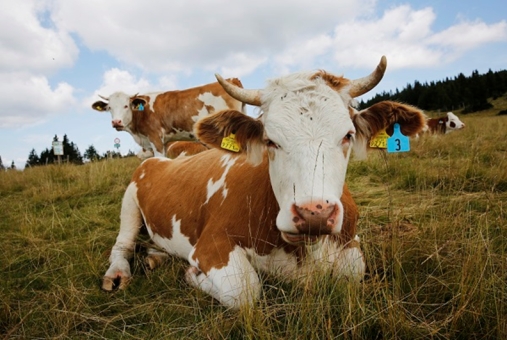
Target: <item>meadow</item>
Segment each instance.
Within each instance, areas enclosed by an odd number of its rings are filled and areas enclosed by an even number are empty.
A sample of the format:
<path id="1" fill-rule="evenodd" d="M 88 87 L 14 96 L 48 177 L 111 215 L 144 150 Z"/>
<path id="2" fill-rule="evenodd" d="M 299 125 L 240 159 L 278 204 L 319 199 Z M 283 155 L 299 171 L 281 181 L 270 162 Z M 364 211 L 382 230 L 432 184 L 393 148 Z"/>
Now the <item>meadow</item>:
<path id="1" fill-rule="evenodd" d="M 0 173 L 0 338 L 9 339 L 67 338 L 78 339 L 416 339 L 507 339 L 507 117 L 485 112 L 461 117 L 468 127 L 445 136 L 425 136 L 412 141 L 411 152 L 395 154 L 372 152 L 366 161 L 351 161 L 346 179 L 360 210 L 359 233 L 368 269 L 364 281 L 357 285 L 316 273 L 316 279 L 306 282 L 283 282 L 273 277 L 263 276 L 263 296 L 254 307 L 236 312 L 227 310 L 210 297 L 186 284 L 183 277 L 187 264 L 183 260 L 173 259 L 163 267 L 150 272 L 143 263 L 144 248 L 140 246 L 132 262 L 133 280 L 126 290 L 109 293 L 100 290 L 100 282 L 108 266 L 108 255 L 119 230 L 119 215 L 122 195 L 139 160 L 134 157 L 89 163 L 82 166 L 54 165 Z"/>

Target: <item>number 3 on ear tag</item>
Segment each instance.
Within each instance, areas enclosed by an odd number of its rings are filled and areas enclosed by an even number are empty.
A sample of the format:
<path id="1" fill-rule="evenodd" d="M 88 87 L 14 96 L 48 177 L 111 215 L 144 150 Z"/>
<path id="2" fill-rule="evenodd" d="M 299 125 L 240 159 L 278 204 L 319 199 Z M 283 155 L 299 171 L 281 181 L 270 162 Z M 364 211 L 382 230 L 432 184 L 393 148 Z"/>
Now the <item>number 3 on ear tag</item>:
<path id="1" fill-rule="evenodd" d="M 387 152 L 389 153 L 400 152 L 406 152 L 410 151 L 410 142 L 408 137 L 403 135 L 400 130 L 400 126 L 397 122 L 394 125 L 394 130 L 392 135 L 387 141 Z"/>

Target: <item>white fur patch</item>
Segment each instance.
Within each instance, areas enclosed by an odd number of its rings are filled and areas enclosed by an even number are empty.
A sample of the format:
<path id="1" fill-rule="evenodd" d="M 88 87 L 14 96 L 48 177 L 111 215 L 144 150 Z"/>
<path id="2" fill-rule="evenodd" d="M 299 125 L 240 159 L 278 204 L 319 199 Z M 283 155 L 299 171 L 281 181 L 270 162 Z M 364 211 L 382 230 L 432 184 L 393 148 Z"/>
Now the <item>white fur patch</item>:
<path id="1" fill-rule="evenodd" d="M 204 117 L 212 113 L 220 111 L 228 108 L 228 107 L 224 99 L 220 96 L 214 96 L 211 92 L 206 92 L 198 95 L 198 100 L 204 103 L 204 106 L 199 110 L 195 116 L 192 116 L 192 120 L 195 122 Z M 210 112 L 207 110 L 207 106 L 210 106 L 214 108 L 214 112 Z"/>
<path id="2" fill-rule="evenodd" d="M 224 200 L 227 196 L 228 190 L 225 183 L 227 175 L 230 169 L 236 162 L 237 158 L 232 156 L 228 154 L 224 154 L 221 158 L 222 167 L 224 167 L 224 171 L 220 179 L 215 182 L 210 178 L 207 185 L 207 198 L 204 204 L 207 204 L 212 196 L 216 193 L 222 188 L 222 195 Z"/>
<path id="3" fill-rule="evenodd" d="M 175 215 L 173 215 L 171 220 L 172 228 L 172 238 L 170 239 L 165 238 L 157 234 L 153 234 L 152 239 L 155 244 L 160 247 L 164 249 L 169 254 L 178 256 L 186 259 L 193 248 L 188 237 L 184 235 L 181 231 L 181 220 L 177 220 Z"/>

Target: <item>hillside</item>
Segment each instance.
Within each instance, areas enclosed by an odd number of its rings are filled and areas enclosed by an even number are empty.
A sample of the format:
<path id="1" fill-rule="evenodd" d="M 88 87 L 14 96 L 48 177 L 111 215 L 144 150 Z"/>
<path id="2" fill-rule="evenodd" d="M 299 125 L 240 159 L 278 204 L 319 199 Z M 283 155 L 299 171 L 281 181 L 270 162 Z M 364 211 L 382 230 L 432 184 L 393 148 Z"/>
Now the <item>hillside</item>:
<path id="1" fill-rule="evenodd" d="M 494 109 L 459 117 L 467 124 L 466 129 L 444 136 L 424 136 L 412 143 L 412 152 L 397 154 L 371 153 L 368 160 L 351 162 L 346 180 L 361 211 L 359 231 L 369 273 L 359 286 L 317 274 L 312 279 L 301 282 L 281 282 L 277 277 L 263 276 L 263 297 L 255 308 L 237 313 L 226 310 L 208 296 L 188 286 L 183 278 L 187 263 L 174 258 L 164 267 L 151 272 L 143 264 L 143 248 L 136 254 L 133 264 L 133 281 L 126 290 L 109 294 L 100 290 L 100 281 L 107 268 L 108 255 L 117 235 L 122 195 L 139 161 L 135 158 L 116 159 L 79 165 L 50 165 L 18 171 L 0 172 L 0 272 L 0 333 L 7 339 L 59 338 L 190 339 L 325 339 L 460 338 L 507 339 L 507 160 L 507 116 L 496 116 L 498 110 L 507 108 L 505 96 L 492 101 Z"/>

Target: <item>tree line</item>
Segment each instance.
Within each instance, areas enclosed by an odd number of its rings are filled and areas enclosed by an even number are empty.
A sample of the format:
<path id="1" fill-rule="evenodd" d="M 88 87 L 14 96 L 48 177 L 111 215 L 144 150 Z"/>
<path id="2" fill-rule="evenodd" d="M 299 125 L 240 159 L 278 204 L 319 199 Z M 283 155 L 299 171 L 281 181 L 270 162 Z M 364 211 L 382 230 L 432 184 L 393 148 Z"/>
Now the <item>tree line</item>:
<path id="1" fill-rule="evenodd" d="M 33 148 L 29 154 L 25 164 L 25 168 L 57 163 L 59 161 L 80 165 L 87 161 L 96 161 L 109 158 L 118 158 L 135 156 L 134 152 L 129 149 L 128 153 L 123 157 L 119 151 L 108 151 L 102 154 L 99 154 L 95 147 L 91 144 L 86 150 L 82 156 L 79 149 L 75 143 L 70 141 L 66 134 L 65 134 L 62 141 L 63 151 L 64 155 L 59 160 L 57 155 L 54 154 L 52 143 L 50 147 L 46 148 L 39 154 Z M 0 170 L 4 171 L 7 170 L 15 170 L 16 168 L 14 161 L 8 166 L 4 165 L 0 155 Z M 56 134 L 53 138 L 53 142 L 58 142 L 59 138 Z"/>
<path id="2" fill-rule="evenodd" d="M 390 100 L 402 102 L 416 106 L 424 110 L 433 111 L 442 111 L 444 112 L 458 110 L 463 114 L 489 109 L 493 106 L 488 102 L 489 98 L 495 99 L 503 95 L 507 92 L 507 70 L 494 72 L 490 69 L 486 74 L 479 74 L 477 70 L 473 71 L 470 77 L 467 77 L 461 73 L 453 78 L 445 78 L 445 80 L 422 83 L 416 80 L 413 84 L 408 84 L 404 89 L 380 93 L 367 101 L 361 101 L 358 108 L 363 109 L 384 100 Z"/>

